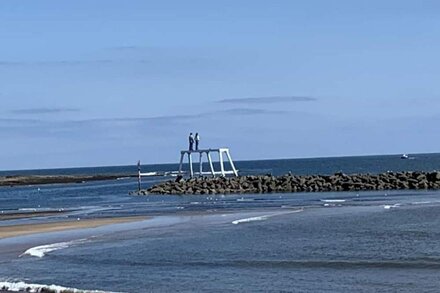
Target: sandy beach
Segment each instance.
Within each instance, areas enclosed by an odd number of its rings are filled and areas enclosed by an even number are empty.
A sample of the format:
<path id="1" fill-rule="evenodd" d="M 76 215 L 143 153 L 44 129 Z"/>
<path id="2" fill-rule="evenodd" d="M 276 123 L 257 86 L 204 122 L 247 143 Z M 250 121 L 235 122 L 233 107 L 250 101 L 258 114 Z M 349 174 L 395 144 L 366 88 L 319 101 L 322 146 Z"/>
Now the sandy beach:
<path id="1" fill-rule="evenodd" d="M 16 225 L 0 227 L 0 239 L 19 236 L 34 234 L 38 233 L 53 232 L 77 229 L 94 228 L 105 225 L 140 221 L 148 218 L 144 216 L 137 216 L 135 217 L 125 217 L 109 218 L 93 219 L 77 220 L 58 222 L 51 223 L 33 224 Z"/>

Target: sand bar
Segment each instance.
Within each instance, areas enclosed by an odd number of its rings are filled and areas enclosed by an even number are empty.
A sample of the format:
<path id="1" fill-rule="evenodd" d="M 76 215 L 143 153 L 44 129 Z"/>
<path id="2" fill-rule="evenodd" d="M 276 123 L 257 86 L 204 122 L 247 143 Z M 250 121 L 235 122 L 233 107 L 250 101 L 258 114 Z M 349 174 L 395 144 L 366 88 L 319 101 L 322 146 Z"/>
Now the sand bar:
<path id="1" fill-rule="evenodd" d="M 51 223 L 29 224 L 24 224 L 0 227 L 0 239 L 19 236 L 41 233 L 63 231 L 68 230 L 90 228 L 94 228 L 105 225 L 123 223 L 141 221 L 148 218 L 144 216 L 137 216 L 135 217 L 125 217 L 107 218 L 91 219 L 77 220 L 58 222 Z"/>

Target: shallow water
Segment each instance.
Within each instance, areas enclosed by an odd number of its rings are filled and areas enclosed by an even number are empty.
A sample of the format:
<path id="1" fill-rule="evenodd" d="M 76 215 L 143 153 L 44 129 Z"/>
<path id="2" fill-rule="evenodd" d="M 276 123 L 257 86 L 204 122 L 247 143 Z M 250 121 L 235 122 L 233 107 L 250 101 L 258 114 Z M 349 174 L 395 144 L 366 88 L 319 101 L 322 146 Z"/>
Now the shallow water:
<path id="1" fill-rule="evenodd" d="M 136 180 L 125 180 L 45 186 L 34 187 L 0 188 L 0 211 L 9 212 L 24 208 L 49 209 L 65 209 L 69 213 L 40 219 L 25 219 L 0 222 L 0 225 L 45 222 L 67 217 L 76 219 L 116 216 L 149 215 L 151 219 L 133 223 L 126 223 L 97 228 L 12 238 L 0 240 L 0 281 L 54 284 L 76 288 L 128 292 L 210 291 L 219 292 L 278 292 L 282 291 L 311 292 L 423 292 L 437 292 L 440 284 L 440 191 L 402 191 L 239 195 L 221 196 L 157 196 L 141 197 L 129 196 L 128 192 L 136 188 Z M 320 173 L 327 173 L 331 170 L 352 170 L 353 166 L 368 172 L 380 172 L 384 169 L 397 170 L 395 164 L 406 164 L 396 157 L 384 157 L 371 169 L 363 157 L 326 162 Z M 284 173 L 288 171 L 310 164 L 308 173 L 315 173 L 316 159 L 309 162 L 293 160 L 261 163 L 255 163 L 255 169 L 248 168 L 248 173 L 259 173 L 263 169 L 272 169 L 273 173 Z M 432 170 L 440 155 L 425 155 L 413 169 Z M 160 177 L 143 182 L 146 187 Z"/>

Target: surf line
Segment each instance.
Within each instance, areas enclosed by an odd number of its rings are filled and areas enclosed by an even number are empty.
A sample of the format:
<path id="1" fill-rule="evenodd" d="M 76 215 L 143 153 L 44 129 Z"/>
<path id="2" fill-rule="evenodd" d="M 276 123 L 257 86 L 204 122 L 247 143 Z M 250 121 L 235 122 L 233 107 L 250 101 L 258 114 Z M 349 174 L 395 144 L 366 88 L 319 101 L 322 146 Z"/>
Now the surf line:
<path id="1" fill-rule="evenodd" d="M 64 287 L 59 285 L 48 285 L 38 284 L 26 283 L 22 281 L 14 282 L 4 281 L 0 281 L 0 286 L 1 290 L 9 290 L 6 292 L 54 292 L 58 293 L 65 292 L 100 293 L 112 293 L 111 291 L 89 290 L 85 290 L 73 288 Z M 117 292 L 112 292 L 115 293 Z"/>
<path id="2" fill-rule="evenodd" d="M 89 240 L 85 239 L 78 239 L 80 240 L 75 240 L 66 242 L 62 242 L 44 245 L 38 246 L 33 247 L 28 249 L 23 253 L 18 257 L 21 257 L 27 255 L 40 258 L 44 257 L 46 254 L 50 252 L 68 248 L 74 245 L 76 245 L 84 243 Z"/>
<path id="3" fill-rule="evenodd" d="M 235 225 L 252 222 L 259 221 L 263 221 L 275 216 L 287 215 L 288 214 L 298 213 L 304 211 L 304 209 L 302 208 L 300 209 L 288 212 L 279 213 L 267 215 L 251 217 L 249 218 L 245 218 L 232 221 L 231 223 Z"/>

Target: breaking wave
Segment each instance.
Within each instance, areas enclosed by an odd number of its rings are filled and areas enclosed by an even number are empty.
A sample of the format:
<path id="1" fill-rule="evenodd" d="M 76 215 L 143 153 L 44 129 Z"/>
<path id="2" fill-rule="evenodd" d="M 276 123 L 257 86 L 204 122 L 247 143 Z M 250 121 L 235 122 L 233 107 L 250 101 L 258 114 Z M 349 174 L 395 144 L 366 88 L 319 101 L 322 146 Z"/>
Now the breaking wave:
<path id="1" fill-rule="evenodd" d="M 70 293 L 110 293 L 110 291 L 90 290 L 83 290 L 74 288 L 70 288 L 57 285 L 49 285 L 35 284 L 22 282 L 18 282 L 0 281 L 0 291 L 24 292 L 44 292 L 65 293 L 63 292 Z"/>
<path id="2" fill-rule="evenodd" d="M 40 258 L 44 257 L 46 254 L 55 251 L 68 248 L 69 247 L 86 242 L 88 240 L 84 239 L 79 239 L 81 240 L 76 240 L 67 242 L 63 242 L 45 245 L 38 246 L 30 248 L 20 255 L 20 257 L 27 255 Z"/>

